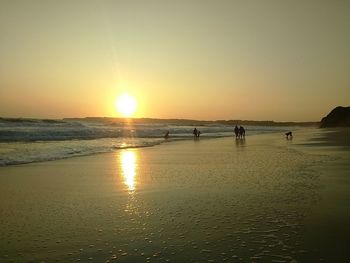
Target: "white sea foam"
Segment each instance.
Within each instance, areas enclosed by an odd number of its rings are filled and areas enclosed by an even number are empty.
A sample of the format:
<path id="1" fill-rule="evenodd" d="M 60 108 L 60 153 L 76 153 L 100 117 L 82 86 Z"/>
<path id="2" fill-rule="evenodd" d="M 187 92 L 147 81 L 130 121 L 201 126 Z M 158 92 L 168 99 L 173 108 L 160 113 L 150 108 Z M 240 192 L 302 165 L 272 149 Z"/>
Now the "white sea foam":
<path id="1" fill-rule="evenodd" d="M 194 126 L 163 124 L 136 124 L 132 125 L 123 123 L 112 123 L 85 121 L 63 121 L 41 120 L 22 120 L 10 121 L 0 120 L 0 166 L 46 161 L 112 151 L 120 148 L 141 147 L 147 147 L 156 145 L 166 141 L 186 139 L 192 138 L 192 131 Z M 197 129 L 201 131 L 201 137 L 208 138 L 224 137 L 233 135 L 233 128 L 229 125 L 217 125 L 197 126 Z M 281 127 L 246 126 L 247 135 L 271 132 L 282 132 L 287 128 Z M 163 137 L 167 131 L 171 132 L 169 140 L 164 140 Z"/>

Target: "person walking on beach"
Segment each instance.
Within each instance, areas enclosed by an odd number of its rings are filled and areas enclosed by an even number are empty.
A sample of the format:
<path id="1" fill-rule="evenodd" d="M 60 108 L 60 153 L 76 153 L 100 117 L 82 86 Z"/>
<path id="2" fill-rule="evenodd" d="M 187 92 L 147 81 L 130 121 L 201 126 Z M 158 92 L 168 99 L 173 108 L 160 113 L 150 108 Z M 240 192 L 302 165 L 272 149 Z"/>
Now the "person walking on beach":
<path id="1" fill-rule="evenodd" d="M 194 127 L 193 134 L 195 138 L 198 136 L 198 130 L 195 128 Z"/>
<path id="2" fill-rule="evenodd" d="M 245 130 L 243 126 L 240 126 L 239 131 L 239 137 L 242 139 L 246 138 L 245 137 Z"/>
<path id="3" fill-rule="evenodd" d="M 197 138 L 199 138 L 201 133 L 198 129 L 197 134 Z"/>
<path id="4" fill-rule="evenodd" d="M 239 129 L 237 125 L 235 125 L 234 131 L 236 138 L 237 139 L 239 135 Z"/>
<path id="5" fill-rule="evenodd" d="M 164 136 L 165 139 L 168 139 L 169 137 L 169 133 L 171 132 L 167 131 Z"/>

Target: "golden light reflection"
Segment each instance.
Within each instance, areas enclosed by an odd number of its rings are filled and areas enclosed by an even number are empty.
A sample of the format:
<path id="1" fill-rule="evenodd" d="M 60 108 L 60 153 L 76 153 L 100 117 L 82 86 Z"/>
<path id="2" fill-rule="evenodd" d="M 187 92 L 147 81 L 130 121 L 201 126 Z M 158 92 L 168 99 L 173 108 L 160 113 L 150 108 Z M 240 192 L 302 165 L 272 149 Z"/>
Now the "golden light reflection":
<path id="1" fill-rule="evenodd" d="M 135 151 L 131 150 L 124 150 L 121 152 L 120 159 L 121 165 L 123 177 L 124 177 L 124 182 L 128 188 L 129 191 L 133 191 L 135 190 L 136 180 L 136 173 L 137 157 Z"/>

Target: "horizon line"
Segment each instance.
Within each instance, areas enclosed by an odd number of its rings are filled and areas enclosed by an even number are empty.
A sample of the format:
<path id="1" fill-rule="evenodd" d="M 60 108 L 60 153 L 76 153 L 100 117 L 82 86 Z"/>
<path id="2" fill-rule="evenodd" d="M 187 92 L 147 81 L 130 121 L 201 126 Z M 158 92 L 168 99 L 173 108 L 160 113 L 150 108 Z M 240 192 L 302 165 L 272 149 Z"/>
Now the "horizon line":
<path id="1" fill-rule="evenodd" d="M 96 116 L 74 117 L 52 118 L 25 117 L 4 117 L 0 116 L 0 119 L 8 119 L 13 120 L 17 119 L 21 120 L 58 120 L 81 119 L 111 119 L 126 120 L 124 121 L 131 120 L 140 120 L 144 119 L 153 120 L 161 120 L 184 121 L 207 122 L 261 122 L 284 123 L 320 123 L 320 119 L 319 121 L 283 121 L 267 120 L 263 120 L 241 119 L 226 119 L 204 120 L 197 119 L 175 118 L 165 118 L 143 117 L 120 117 L 100 116 Z"/>

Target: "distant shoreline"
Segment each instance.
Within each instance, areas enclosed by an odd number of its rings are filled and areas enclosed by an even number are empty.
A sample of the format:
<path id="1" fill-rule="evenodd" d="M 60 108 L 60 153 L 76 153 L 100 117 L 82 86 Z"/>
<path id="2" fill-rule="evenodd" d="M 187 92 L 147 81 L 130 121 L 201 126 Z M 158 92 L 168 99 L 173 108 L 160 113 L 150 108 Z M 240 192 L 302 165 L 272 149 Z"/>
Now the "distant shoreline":
<path id="1" fill-rule="evenodd" d="M 7 122 L 39 122 L 37 121 L 52 123 L 56 122 L 73 121 L 89 121 L 93 122 L 116 123 L 114 122 L 123 123 L 132 122 L 137 124 L 150 123 L 157 123 L 162 124 L 164 123 L 174 125 L 186 125 L 190 126 L 201 125 L 216 125 L 218 124 L 231 126 L 238 125 L 263 126 L 279 126 L 286 127 L 290 126 L 311 127 L 319 127 L 321 122 L 277 122 L 269 120 L 264 121 L 246 120 L 216 120 L 210 121 L 204 120 L 182 119 L 168 119 L 146 118 L 124 118 L 102 117 L 95 117 L 73 118 L 51 119 L 27 118 L 10 118 L 0 117 L 0 121 Z"/>

